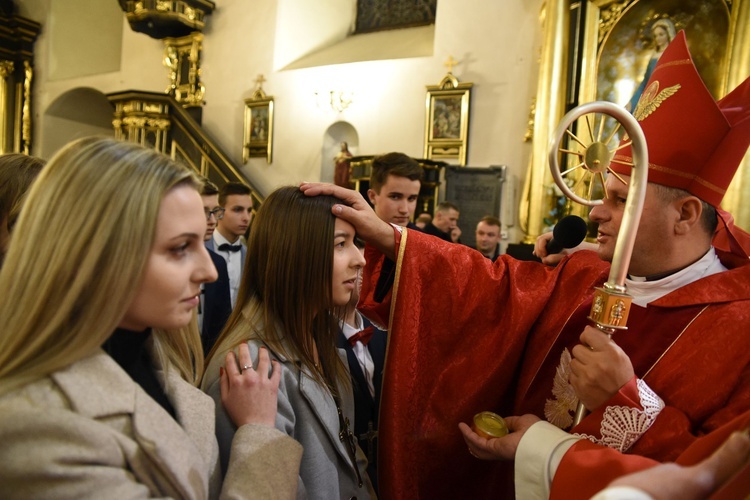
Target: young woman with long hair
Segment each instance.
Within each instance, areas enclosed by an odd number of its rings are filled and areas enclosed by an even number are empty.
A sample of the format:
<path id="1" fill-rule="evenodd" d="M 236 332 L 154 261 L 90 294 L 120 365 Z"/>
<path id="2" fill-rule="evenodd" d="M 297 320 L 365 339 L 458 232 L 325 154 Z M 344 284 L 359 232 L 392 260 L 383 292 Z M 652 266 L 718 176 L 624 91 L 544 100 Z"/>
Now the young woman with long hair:
<path id="1" fill-rule="evenodd" d="M 209 498 L 257 493 L 294 495 L 301 447 L 273 428 L 279 370 L 271 370 L 268 357 L 261 357 L 255 372 L 246 348 L 227 357 L 221 381 L 229 415 L 240 427 L 222 491 L 212 401 L 194 386 L 202 375 L 203 357 L 194 314 L 201 283 L 216 279 L 216 272 L 203 244 L 206 221 L 195 175 L 163 155 L 133 144 L 102 138 L 86 138 L 66 146 L 46 165 L 33 185 L 16 226 L 0 276 L 0 287 L 6 294 L 0 304 L 0 492 L 1 498 L 144 498 L 148 497 Z M 255 456 L 263 448 L 279 452 L 273 469 Z"/>
<path id="2" fill-rule="evenodd" d="M 344 351 L 336 348 L 339 308 L 346 306 L 356 285 L 358 271 L 365 265 L 364 257 L 354 243 L 354 229 L 350 224 L 331 215 L 332 206 L 340 201 L 332 197 L 307 197 L 296 187 L 283 187 L 270 194 L 264 202 L 254 220 L 248 244 L 247 258 L 237 304 L 225 328 L 209 356 L 203 387 L 215 400 L 219 399 L 219 370 L 227 354 L 237 346 L 249 345 L 253 360 L 261 353 L 269 352 L 281 365 L 276 427 L 301 443 L 304 449 L 301 465 L 298 496 L 321 499 L 346 498 L 368 498 L 374 495 L 370 481 L 366 474 L 366 459 L 352 436 L 353 408 L 351 385 Z M 223 463 L 229 459 L 230 443 L 236 429 L 225 414 L 217 415 L 217 434 Z"/>

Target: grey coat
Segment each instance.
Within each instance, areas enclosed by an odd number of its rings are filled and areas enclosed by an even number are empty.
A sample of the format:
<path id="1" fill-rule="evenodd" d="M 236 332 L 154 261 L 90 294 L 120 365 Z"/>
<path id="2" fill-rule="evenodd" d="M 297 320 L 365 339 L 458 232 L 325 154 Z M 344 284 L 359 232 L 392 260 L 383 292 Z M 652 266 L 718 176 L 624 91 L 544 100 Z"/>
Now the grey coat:
<path id="1" fill-rule="evenodd" d="M 358 486 L 357 476 L 344 444 L 339 437 L 340 425 L 335 403 L 330 393 L 305 372 L 299 369 L 296 362 L 287 359 L 269 349 L 270 356 L 279 361 L 282 370 L 278 396 L 278 412 L 275 427 L 300 442 L 304 449 L 302 460 L 300 465 L 298 498 L 327 500 L 349 498 L 367 499 L 376 497 L 366 472 L 367 460 L 360 447 L 356 446 L 356 461 L 363 483 L 362 487 Z M 217 434 L 222 462 L 228 460 L 229 448 L 235 428 L 219 404 L 217 408 Z M 216 401 L 220 401 L 218 373 L 224 359 L 224 354 L 214 357 L 207 370 L 203 387 Z M 353 428 L 354 409 L 352 392 L 350 388 L 342 392 L 341 409 Z M 255 340 L 248 341 L 254 366 L 257 366 L 258 348 L 263 344 Z M 338 350 L 343 362 L 346 366 L 346 355 L 343 349 Z"/>
<path id="2" fill-rule="evenodd" d="M 241 427 L 232 445 L 232 460 L 222 489 L 214 427 L 214 402 L 179 376 L 176 371 L 156 369 L 156 374 L 176 412 L 178 423 L 134 382 L 111 357 L 100 351 L 94 355 L 0 397 L 0 499 L 24 498 L 144 498 L 161 497 L 198 499 L 215 498 L 291 498 L 296 492 L 296 472 L 301 454 L 300 445 L 269 426 L 250 425 Z"/>

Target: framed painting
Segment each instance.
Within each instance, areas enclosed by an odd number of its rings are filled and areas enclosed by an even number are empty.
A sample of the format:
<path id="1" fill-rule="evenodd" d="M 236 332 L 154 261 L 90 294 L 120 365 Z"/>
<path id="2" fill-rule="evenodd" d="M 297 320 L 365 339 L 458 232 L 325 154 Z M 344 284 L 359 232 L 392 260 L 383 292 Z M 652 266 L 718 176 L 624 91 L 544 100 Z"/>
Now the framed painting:
<path id="1" fill-rule="evenodd" d="M 582 78 L 581 102 L 597 100 L 613 102 L 633 111 L 660 55 L 679 31 L 684 29 L 693 59 L 704 82 L 716 99 L 726 94 L 731 44 L 731 3 L 724 0 L 633 0 L 623 2 L 609 1 L 592 2 L 588 14 L 595 13 L 600 20 L 596 30 L 587 29 L 585 35 L 585 50 L 595 66 L 581 69 L 589 72 L 588 78 Z M 604 131 L 614 128 L 614 124 L 610 122 Z"/>
<path id="2" fill-rule="evenodd" d="M 544 40 L 540 61 L 540 71 L 534 115 L 534 142 L 528 177 L 528 192 L 522 206 L 520 217 L 527 233 L 526 242 L 533 242 L 542 231 L 544 208 L 549 204 L 545 191 L 549 185 L 548 140 L 565 112 L 581 104 L 604 99 L 624 106 L 633 102 L 640 84 L 646 76 L 649 64 L 658 50 L 657 35 L 662 36 L 670 30 L 657 29 L 662 20 L 669 20 L 677 31 L 684 28 L 688 44 L 698 69 L 714 97 L 719 98 L 741 83 L 750 73 L 750 60 L 747 49 L 750 45 L 750 2 L 733 0 L 584 0 L 572 2 L 565 0 L 547 1 L 544 13 Z M 750 204 L 744 202 L 750 192 L 750 153 L 748 153 L 721 205 L 735 216 L 735 223 L 744 228 L 750 228 Z M 607 123 L 605 138 L 614 128 L 614 124 Z M 578 128 L 586 127 L 586 123 L 578 123 Z"/>
<path id="3" fill-rule="evenodd" d="M 750 72 L 750 60 L 747 56 L 747 48 L 750 44 L 750 3 L 727 0 L 589 0 L 586 4 L 586 23 L 582 27 L 582 37 L 580 103 L 598 100 L 610 101 L 631 108 L 638 101 L 641 83 L 649 78 L 651 68 L 666 44 L 671 41 L 672 33 L 684 30 L 692 57 L 703 80 L 715 99 L 720 99 L 745 79 Z M 734 215 L 736 224 L 745 229 L 750 227 L 750 206 L 744 201 L 750 189 L 750 152 L 736 174 L 722 204 L 724 208 Z"/>
<path id="4" fill-rule="evenodd" d="M 425 138 L 424 156 L 428 159 L 435 160 L 456 160 L 459 165 L 466 165 L 467 155 L 470 103 L 472 83 L 459 83 L 456 77 L 449 72 L 438 86 L 427 86 L 426 105 Z"/>
<path id="5" fill-rule="evenodd" d="M 273 117 L 274 109 L 274 102 L 273 97 L 264 95 L 266 94 L 260 88 L 253 93 L 250 99 L 245 100 L 244 127 L 243 150 L 243 162 L 246 163 L 252 157 L 266 157 L 268 164 L 272 162 Z"/>

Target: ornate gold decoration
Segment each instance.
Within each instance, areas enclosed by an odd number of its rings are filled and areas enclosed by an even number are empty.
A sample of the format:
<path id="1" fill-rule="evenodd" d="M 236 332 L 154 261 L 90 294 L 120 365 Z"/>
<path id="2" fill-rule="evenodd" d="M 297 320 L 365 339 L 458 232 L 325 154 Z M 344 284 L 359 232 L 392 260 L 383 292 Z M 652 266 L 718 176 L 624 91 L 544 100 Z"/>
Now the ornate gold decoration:
<path id="1" fill-rule="evenodd" d="M 577 407 L 578 401 L 575 391 L 569 382 L 570 372 L 570 365 L 572 357 L 568 349 L 564 348 L 561 356 L 559 365 L 556 369 L 552 391 L 553 399 L 547 399 L 545 403 L 544 414 L 547 421 L 556 426 L 562 429 L 566 429 L 570 427 L 573 422 L 573 413 Z"/>
<path id="2" fill-rule="evenodd" d="M 33 77 L 33 69 L 29 61 L 24 61 L 24 74 L 25 76 L 23 84 L 22 124 L 21 135 L 21 149 L 26 155 L 30 154 L 31 146 L 32 125 L 31 102 L 31 84 Z"/>
<path id="3" fill-rule="evenodd" d="M 4 60 L 0 62 L 0 78 L 4 79 L 11 75 L 12 75 L 15 66 L 13 61 Z"/>
<path id="4" fill-rule="evenodd" d="M 535 117 L 536 109 L 536 98 L 532 98 L 529 114 L 528 121 L 527 129 L 524 138 L 524 142 L 529 142 L 533 140 L 534 134 Z"/>
<path id="5" fill-rule="evenodd" d="M 467 158 L 468 136 L 470 113 L 470 100 L 473 83 L 459 83 L 458 79 L 449 71 L 438 86 L 427 86 L 426 105 L 425 138 L 424 155 L 426 159 L 436 160 L 451 159 L 458 159 L 459 165 L 466 165 Z M 457 64 L 450 56 L 445 65 L 450 68 Z"/>
<path id="6" fill-rule="evenodd" d="M 571 5 L 561 0 L 550 0 L 545 3 L 541 14 L 543 38 L 533 137 L 533 150 L 524 184 L 525 189 L 519 206 L 519 220 L 526 221 L 524 243 L 533 243 L 542 230 L 545 210 L 550 204 L 544 191 L 549 184 L 547 162 L 547 137 L 564 112 L 565 98 L 573 92 L 565 87 L 567 68 L 580 66 L 578 101 L 569 104 L 586 103 L 597 99 L 600 56 L 611 30 L 634 9 L 646 1 L 587 0 L 580 3 L 584 13 L 580 33 L 571 33 L 568 19 Z M 724 0 L 729 18 L 726 55 L 718 54 L 715 69 L 719 73 L 724 95 L 743 81 L 750 72 L 750 1 L 741 2 Z M 746 203 L 747 193 L 750 188 L 750 152 L 748 152 L 724 198 L 722 206 L 733 214 L 737 225 L 744 228 L 750 228 L 750 204 Z M 577 61 L 567 61 L 568 43 L 574 36 L 581 38 L 583 42 Z M 657 9 L 647 17 L 665 14 Z M 669 3 L 677 8 L 680 3 Z"/>
<path id="7" fill-rule="evenodd" d="M 243 162 L 247 163 L 250 157 L 266 157 L 268 164 L 272 162 L 274 102 L 274 97 L 266 95 L 262 88 L 262 83 L 266 81 L 262 74 L 256 78 L 256 89 L 250 98 L 245 100 L 243 144 Z"/>
<path id="8" fill-rule="evenodd" d="M 452 73 L 452 71 L 453 67 L 459 64 L 458 61 L 454 60 L 450 54 L 449 56 L 445 63 L 444 64 L 447 68 L 448 69 L 448 73 Z"/>
<path id="9" fill-rule="evenodd" d="M 116 101 L 113 123 L 116 138 L 137 143 L 164 153 L 168 155 L 167 146 L 168 133 L 170 128 L 169 110 L 167 104 L 136 99 Z"/>
<path id="10" fill-rule="evenodd" d="M 651 114 L 668 98 L 676 93 L 682 86 L 678 84 L 659 91 L 659 81 L 654 81 L 646 88 L 637 104 L 633 114 L 638 121 L 641 121 Z"/>
<path id="11" fill-rule="evenodd" d="M 193 31 L 202 31 L 205 27 L 205 19 L 215 8 L 214 2 L 207 0 L 121 0 L 120 3 L 133 30 L 145 33 L 155 38 L 176 37 L 184 36 Z"/>
<path id="12" fill-rule="evenodd" d="M 612 290 L 601 288 L 596 288 L 592 305 L 589 317 L 598 327 L 612 329 L 626 329 L 626 325 L 631 305 L 632 299 L 629 295 Z"/>
<path id="13" fill-rule="evenodd" d="M 0 63 L 0 154 L 4 154 L 10 152 L 10 147 L 8 146 L 6 126 L 9 120 L 8 89 L 9 83 L 8 78 L 12 76 L 14 69 L 14 65 L 13 61 L 3 60 Z"/>
<path id="14" fill-rule="evenodd" d="M 625 0 L 625 1 L 613 3 L 607 7 L 600 10 L 599 26 L 598 43 L 601 44 L 605 37 L 620 18 L 630 4 L 638 0 Z"/>
<path id="15" fill-rule="evenodd" d="M 567 30 L 569 23 L 569 6 L 566 0 L 548 0 L 540 15 L 543 25 L 543 42 L 540 60 L 540 75 L 537 88 L 534 120 L 532 154 L 524 185 L 527 189 L 519 207 L 519 219 L 525 221 L 526 233 L 524 243 L 533 243 L 542 232 L 546 201 L 546 187 L 550 184 L 548 164 L 548 140 L 555 125 L 564 114 L 565 104 L 565 91 L 563 83 L 566 79 L 568 44 Z"/>
<path id="16" fill-rule="evenodd" d="M 186 107 L 202 107 L 205 88 L 200 80 L 200 56 L 202 48 L 203 34 L 195 32 L 187 36 L 178 38 L 164 38 L 165 54 L 163 63 L 169 70 L 170 84 L 165 91 Z"/>

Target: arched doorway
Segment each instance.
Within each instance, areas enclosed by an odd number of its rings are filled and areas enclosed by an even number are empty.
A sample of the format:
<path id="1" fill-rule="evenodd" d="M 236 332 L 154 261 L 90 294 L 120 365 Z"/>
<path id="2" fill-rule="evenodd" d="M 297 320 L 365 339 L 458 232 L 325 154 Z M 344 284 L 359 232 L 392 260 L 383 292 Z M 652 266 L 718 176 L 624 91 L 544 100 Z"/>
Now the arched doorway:
<path id="1" fill-rule="evenodd" d="M 59 149 L 72 140 L 93 135 L 99 135 L 114 136 L 114 129 L 112 123 L 114 109 L 105 95 L 96 89 L 90 88 L 76 88 L 66 92 L 53 101 L 45 111 L 42 120 L 41 156 L 48 159 Z"/>
<path id="2" fill-rule="evenodd" d="M 339 121 L 329 126 L 324 135 L 323 140 L 321 159 L 321 171 L 320 178 L 322 182 L 333 182 L 334 178 L 334 159 L 340 151 L 340 146 L 342 142 L 346 142 L 351 153 L 355 156 L 359 154 L 359 143 L 358 134 L 355 128 L 348 122 Z"/>

